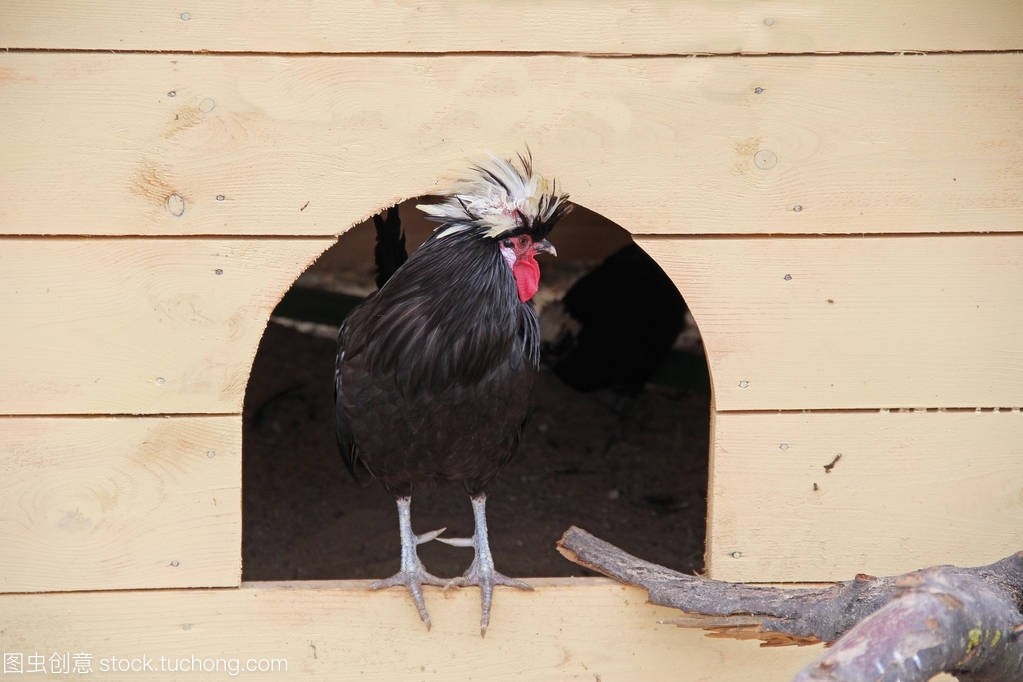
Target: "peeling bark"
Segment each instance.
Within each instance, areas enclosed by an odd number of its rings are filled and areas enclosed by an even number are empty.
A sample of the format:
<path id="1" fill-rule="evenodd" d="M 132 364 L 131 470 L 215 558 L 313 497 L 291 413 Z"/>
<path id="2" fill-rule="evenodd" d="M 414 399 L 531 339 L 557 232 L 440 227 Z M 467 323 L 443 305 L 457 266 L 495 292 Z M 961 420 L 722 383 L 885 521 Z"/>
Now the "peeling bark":
<path id="1" fill-rule="evenodd" d="M 650 602 L 686 612 L 672 624 L 711 630 L 711 636 L 761 639 L 764 646 L 821 643 L 832 645 L 816 661 L 797 674 L 794 682 L 924 682 L 943 671 L 965 682 L 1005 682 L 1023 679 L 1023 551 L 986 566 L 967 568 L 937 566 L 889 578 L 857 575 L 854 579 L 819 588 L 785 588 L 729 583 L 683 574 L 632 556 L 578 528 L 570 527 L 558 542 L 558 550 L 569 560 L 620 581 L 647 589 Z"/>

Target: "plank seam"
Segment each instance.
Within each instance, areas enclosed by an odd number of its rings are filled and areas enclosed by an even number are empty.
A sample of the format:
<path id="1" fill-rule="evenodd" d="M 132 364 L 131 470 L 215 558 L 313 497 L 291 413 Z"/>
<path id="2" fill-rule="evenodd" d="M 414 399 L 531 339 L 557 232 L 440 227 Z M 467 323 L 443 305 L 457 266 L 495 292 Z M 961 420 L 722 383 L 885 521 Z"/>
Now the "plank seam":
<path id="1" fill-rule="evenodd" d="M 390 58 L 491 57 L 499 58 L 516 57 L 557 57 L 599 59 L 670 59 L 715 58 L 830 57 L 962 55 L 988 55 L 1023 54 L 1023 48 L 986 50 L 982 49 L 956 50 L 887 50 L 796 52 L 702 52 L 626 53 L 571 51 L 507 51 L 497 50 L 431 51 L 330 52 L 318 51 L 303 52 L 285 51 L 238 50 L 193 50 L 179 49 L 157 50 L 94 48 L 13 47 L 0 47 L 5 53 L 99 54 L 193 56 L 318 58 L 329 57 L 362 58 Z"/>
<path id="2" fill-rule="evenodd" d="M 290 234 L 276 233 L 272 234 L 206 233 L 175 234 L 165 233 L 154 234 L 138 233 L 111 233 L 95 234 L 87 233 L 31 234 L 27 233 L 7 234 L 0 232 L 0 239 L 23 241 L 66 241 L 87 239 L 91 241 L 146 240 L 193 240 L 198 241 L 214 239 L 221 240 L 246 241 L 259 240 L 324 241 L 342 237 L 359 223 L 355 223 L 344 231 L 336 234 L 325 233 L 321 234 L 302 233 Z"/>
<path id="3" fill-rule="evenodd" d="M 777 414 L 811 414 L 815 413 L 840 414 L 899 413 L 903 414 L 944 413 L 1008 413 L 1023 414 L 1023 405 L 1019 406 L 997 406 L 945 407 L 941 406 L 917 407 L 875 407 L 853 408 L 807 408 L 721 409 L 714 410 L 715 414 L 738 415 Z M 177 412 L 157 413 L 0 413 L 0 419 L 27 419 L 50 418 L 86 419 L 127 418 L 190 418 L 244 417 L 243 412 L 203 412 L 199 413 Z"/>
<path id="4" fill-rule="evenodd" d="M 1023 236 L 1023 230 L 957 230 L 943 231 L 938 230 L 922 232 L 775 232 L 711 233 L 687 232 L 659 233 L 629 232 L 632 238 L 652 241 L 686 239 L 722 240 L 759 239 L 769 238 L 773 240 L 819 238 L 823 239 L 905 238 L 964 237 L 990 236 L 994 237 L 1011 236 Z M 159 233 L 97 233 L 79 232 L 54 234 L 48 233 L 0 233 L 0 239 L 32 241 L 89 240 L 207 240 L 211 239 L 247 241 L 256 240 L 290 240 L 319 241 L 344 238 L 348 231 L 361 223 L 356 223 L 339 233 L 232 233 L 210 232 L 181 234 Z"/>
<path id="5" fill-rule="evenodd" d="M 1006 413 L 1023 414 L 1023 406 L 993 406 L 991 407 L 896 407 L 852 408 L 818 408 L 796 409 L 791 408 L 775 409 L 738 409 L 734 410 L 724 409 L 716 409 L 715 414 L 740 415 L 775 414 L 907 414 L 966 413 Z"/>
<path id="6" fill-rule="evenodd" d="M 369 587 L 374 581 L 369 579 L 347 579 L 273 580 L 242 581 L 234 585 L 202 585 L 171 587 L 133 587 L 101 589 L 79 589 L 24 591 L 0 591 L 0 604 L 4 597 L 15 597 L 29 595 L 74 595 L 117 593 L 141 593 L 150 594 L 162 592 L 168 593 L 193 590 L 210 591 L 264 590 L 285 591 L 301 589 L 306 590 L 340 590 L 371 594 Z M 553 577 L 531 576 L 535 589 L 557 589 L 579 587 L 623 587 L 635 589 L 643 589 L 600 576 L 577 576 Z"/>
<path id="7" fill-rule="evenodd" d="M 126 418 L 160 418 L 175 419 L 179 418 L 186 419 L 232 417 L 243 417 L 243 412 L 208 412 L 198 413 L 177 412 L 173 413 L 24 413 L 6 413 L 0 414 L 0 419 L 36 419 L 47 418 L 90 419 Z"/>
<path id="8" fill-rule="evenodd" d="M 1016 236 L 1023 235 L 1023 230 L 992 231 L 988 230 L 949 231 L 887 232 L 787 232 L 783 233 L 761 232 L 729 233 L 687 233 L 683 232 L 671 233 L 652 233 L 630 232 L 632 238 L 654 241 L 664 241 L 682 238 L 695 238 L 711 240 L 761 239 L 768 238 L 773 240 L 819 238 L 830 239 L 834 238 L 855 239 L 884 237 L 889 238 L 928 239 L 936 237 Z"/>

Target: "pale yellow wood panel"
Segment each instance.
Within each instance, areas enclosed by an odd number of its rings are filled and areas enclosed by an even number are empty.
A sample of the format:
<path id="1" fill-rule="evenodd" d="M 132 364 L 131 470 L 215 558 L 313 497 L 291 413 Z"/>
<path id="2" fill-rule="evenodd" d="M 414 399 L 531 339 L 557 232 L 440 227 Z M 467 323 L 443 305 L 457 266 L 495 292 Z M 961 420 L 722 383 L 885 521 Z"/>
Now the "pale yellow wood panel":
<path id="1" fill-rule="evenodd" d="M 858 572 L 887 576 L 937 564 L 978 565 L 989 563 L 1023 548 L 1023 414 L 1016 412 L 956 412 L 898 412 L 717 414 L 713 446 L 707 555 L 710 572 L 714 578 L 741 581 L 821 581 L 852 578 Z"/>
<path id="2" fill-rule="evenodd" d="M 295 278 L 324 250 L 334 243 L 334 239 L 218 240 L 172 239 L 31 239 L 0 240 L 0 314 L 6 322 L 0 356 L 0 414 L 165 413 L 240 412 L 251 364 L 271 310 Z"/>
<path id="3" fill-rule="evenodd" d="M 1023 235 L 754 238 L 662 238 L 637 240 L 673 278 L 691 308 L 706 346 L 717 410 L 751 410 L 914 407 L 1023 407 L 1023 292 Z"/>
<path id="4" fill-rule="evenodd" d="M 10 234 L 336 234 L 395 201 L 436 191 L 442 180 L 488 150 L 506 155 L 531 145 L 539 171 L 555 177 L 574 199 L 635 233 L 809 233 L 1017 231 L 1023 226 L 1023 120 L 1018 109 L 1023 54 L 692 59 L 674 58 L 596 59 L 570 56 L 302 57 L 0 53 L 0 146 L 0 232 Z"/>
<path id="5" fill-rule="evenodd" d="M 236 585 L 241 579 L 241 416 L 160 418 L 0 418 L 0 576 L 0 592 Z"/>
<path id="6" fill-rule="evenodd" d="M 821 653 L 821 647 L 760 649 L 756 643 L 710 639 L 700 633 L 657 623 L 678 613 L 645 603 L 646 592 L 591 578 L 571 584 L 538 579 L 534 593 L 497 588 L 491 625 L 485 639 L 479 636 L 479 591 L 471 587 L 442 595 L 439 588 L 424 588 L 434 627 L 426 631 L 404 591 L 369 592 L 366 582 L 291 584 L 287 589 L 259 583 L 236 589 L 0 596 L 5 627 L 0 632 L 0 649 L 7 652 L 81 652 L 92 654 L 92 670 L 102 678 L 101 663 L 112 656 L 128 659 L 150 657 L 154 670 L 145 674 L 116 676 L 134 680 L 186 679 L 160 669 L 179 659 L 236 659 L 243 669 L 250 659 L 278 659 L 287 672 L 230 675 L 223 660 L 219 672 L 194 675 L 195 679 L 222 680 L 261 677 L 265 679 L 401 681 L 445 680 L 624 682 L 647 681 L 737 682 L 790 680 L 795 671 Z"/>
<path id="7" fill-rule="evenodd" d="M 0 46 L 15 48 L 218 51 L 341 52 L 561 51 L 591 53 L 667 54 L 761 52 L 895 52 L 915 50 L 1003 50 L 1023 47 L 1023 7 L 1011 0 L 894 0 L 886 2 L 775 0 L 769 2 L 703 1 L 680 3 L 667 0 L 630 3 L 572 0 L 538 3 L 457 0 L 445 3 L 311 0 L 286 3 L 210 0 L 191 4 L 162 0 L 128 3 L 97 3 L 86 0 L 47 1 L 7 0 L 0 7 Z"/>

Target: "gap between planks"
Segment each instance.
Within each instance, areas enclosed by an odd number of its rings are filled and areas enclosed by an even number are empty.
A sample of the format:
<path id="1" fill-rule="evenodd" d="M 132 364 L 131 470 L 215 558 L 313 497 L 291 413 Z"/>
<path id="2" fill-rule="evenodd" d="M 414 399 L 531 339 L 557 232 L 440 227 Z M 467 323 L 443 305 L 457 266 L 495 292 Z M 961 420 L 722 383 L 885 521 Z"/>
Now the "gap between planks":
<path id="1" fill-rule="evenodd" d="M 892 406 L 886 407 L 842 408 L 810 408 L 804 409 L 792 408 L 770 409 L 713 409 L 712 413 L 734 415 L 779 414 L 865 414 L 876 413 L 880 414 L 915 413 L 1012 413 L 1023 414 L 1023 406 L 986 406 L 964 407 L 916 406 Z M 22 414 L 6 413 L 0 414 L 0 419 L 32 419 L 55 418 L 82 419 L 161 418 L 171 419 L 180 418 L 200 418 L 239 417 L 244 416 L 242 412 L 162 412 L 158 413 L 38 413 Z"/>
<path id="2" fill-rule="evenodd" d="M 632 240 L 663 241 L 684 241 L 701 240 L 714 241 L 771 239 L 779 240 L 834 239 L 873 239 L 882 238 L 901 239 L 916 239 L 966 237 L 972 238 L 988 236 L 999 237 L 1023 236 L 1023 230 L 1003 231 L 976 230 L 970 231 L 868 232 L 823 233 L 819 232 L 689 233 L 654 233 L 632 232 L 628 232 Z M 210 232 L 179 234 L 117 233 L 6 234 L 0 233 L 0 240 L 35 241 L 72 241 L 85 239 L 103 241 L 151 240 L 203 240 L 258 241 L 262 240 L 319 241 L 344 238 L 347 232 L 370 219 L 375 213 L 335 234 L 294 233 L 268 234 L 257 233 L 247 234 Z M 392 205 L 398 205 L 416 197 L 409 197 Z M 388 206 L 381 206 L 381 211 L 387 210 Z"/>
<path id="3" fill-rule="evenodd" d="M 556 57 L 594 59 L 682 59 L 799 57 L 816 58 L 825 57 L 830 58 L 876 56 L 895 56 L 990 55 L 1018 54 L 1023 53 L 1022 49 L 914 50 L 901 50 L 761 52 L 665 52 L 655 53 L 633 52 L 598 52 L 541 50 L 525 51 L 503 50 L 423 51 L 366 51 L 352 52 L 308 51 L 214 50 L 160 49 L 50 48 L 4 47 L 4 53 L 33 53 L 155 55 L 181 56 L 322 58 L 326 57 L 375 59 L 419 57 L 425 58 L 462 57 Z"/>
<path id="4" fill-rule="evenodd" d="M 375 580 L 367 579 L 313 580 L 241 581 L 239 585 L 208 587 L 197 586 L 183 587 L 123 588 L 76 590 L 48 590 L 25 592 L 0 593 L 0 601 L 5 596 L 86 594 L 135 593 L 150 594 L 180 592 L 184 591 L 229 592 L 243 590 L 258 591 L 315 590 L 337 590 L 371 594 L 377 592 L 369 588 Z M 608 586 L 623 586 L 643 589 L 603 576 L 558 577 L 544 577 L 526 576 L 526 580 L 537 590 L 569 588 L 588 588 Z M 751 584 L 794 589 L 831 586 L 834 582 L 756 582 Z M 425 591 L 443 591 L 442 587 L 424 586 Z M 511 590 L 507 594 L 518 594 Z"/>
<path id="5" fill-rule="evenodd" d="M 6 413 L 0 414 L 0 419 L 44 419 L 57 418 L 80 419 L 122 419 L 126 418 L 133 419 L 137 418 L 141 419 L 164 418 L 168 419 L 183 418 L 191 419 L 202 418 L 243 417 L 243 412 L 187 412 L 175 413 L 171 412 L 153 413 L 98 413 Z"/>

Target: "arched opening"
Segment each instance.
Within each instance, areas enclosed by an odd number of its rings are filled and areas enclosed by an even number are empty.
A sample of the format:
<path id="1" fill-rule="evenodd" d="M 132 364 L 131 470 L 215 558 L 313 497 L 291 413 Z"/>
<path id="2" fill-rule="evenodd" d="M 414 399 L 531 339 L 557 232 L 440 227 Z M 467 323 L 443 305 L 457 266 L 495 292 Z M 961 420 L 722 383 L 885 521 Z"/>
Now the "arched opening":
<path id="1" fill-rule="evenodd" d="M 658 266 L 633 243 L 628 231 L 579 205 L 552 234 L 559 257 L 542 257 L 543 280 L 536 301 L 545 339 L 544 364 L 534 392 L 534 410 L 525 427 L 518 455 L 488 489 L 491 544 L 500 571 L 512 576 L 567 576 L 587 573 L 555 552 L 554 543 L 567 526 L 575 524 L 647 559 L 686 572 L 702 569 L 705 538 L 710 387 L 702 344 L 676 288 Z M 350 478 L 336 450 L 331 392 L 337 328 L 346 313 L 375 288 L 375 224 L 370 219 L 350 229 L 303 274 L 277 306 L 257 351 L 245 397 L 243 447 L 243 578 L 249 580 L 380 578 L 393 573 L 398 557 L 397 530 L 392 501 L 379 485 L 362 486 Z M 454 537 L 472 535 L 472 512 L 460 485 L 416 490 L 414 524 L 417 533 L 445 526 Z M 459 576 L 471 560 L 471 551 L 430 542 L 419 548 L 424 564 L 438 576 Z M 409 200 L 397 206 L 410 253 L 432 228 Z M 650 341 L 671 334 L 666 344 Z"/>

